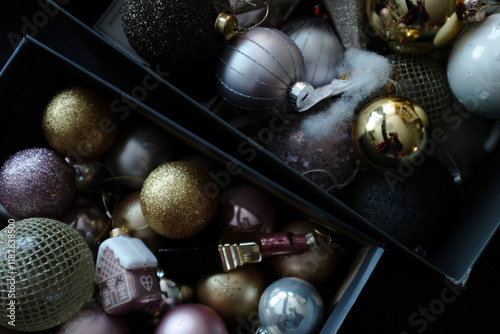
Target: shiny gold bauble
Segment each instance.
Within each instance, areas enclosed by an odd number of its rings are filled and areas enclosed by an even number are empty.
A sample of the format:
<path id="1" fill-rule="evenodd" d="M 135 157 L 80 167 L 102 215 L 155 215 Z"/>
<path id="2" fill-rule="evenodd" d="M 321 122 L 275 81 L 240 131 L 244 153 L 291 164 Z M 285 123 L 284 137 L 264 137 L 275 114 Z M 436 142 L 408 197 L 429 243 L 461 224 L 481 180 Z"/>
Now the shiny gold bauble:
<path id="1" fill-rule="evenodd" d="M 129 236 L 135 238 L 142 240 L 147 247 L 153 252 L 157 251 L 163 236 L 154 231 L 148 224 L 142 212 L 140 198 L 140 190 L 129 194 L 120 200 L 114 209 L 112 216 L 114 227 L 123 227 L 127 231 Z"/>
<path id="2" fill-rule="evenodd" d="M 395 96 L 376 99 L 364 107 L 357 117 L 352 131 L 353 143 L 357 154 L 366 163 L 380 169 L 396 169 L 404 159 L 411 161 L 412 157 L 417 159 L 429 136 L 429 120 L 424 110 L 419 106 L 402 97 Z"/>
<path id="3" fill-rule="evenodd" d="M 0 231 L 0 253 L 3 257 L 0 267 L 0 304 L 3 314 L 0 322 L 0 326 L 15 329 L 21 331 L 41 331 L 58 325 L 69 319 L 74 314 L 87 302 L 91 300 L 94 289 L 94 261 L 91 251 L 78 231 L 63 222 L 46 218 L 28 218 L 20 221 L 9 220 L 9 225 Z"/>
<path id="4" fill-rule="evenodd" d="M 268 259 L 272 269 L 277 276 L 281 278 L 286 277 L 295 277 L 303 279 L 314 285 L 315 287 L 319 288 L 331 281 L 338 268 L 341 253 L 340 244 L 334 240 L 327 242 L 327 236 L 333 237 L 332 231 L 316 223 L 306 220 L 298 220 L 290 223 L 283 227 L 281 231 L 286 231 L 298 234 L 308 233 L 314 230 L 318 231 L 326 237 L 318 239 L 318 246 L 317 250 L 305 252 L 299 255 L 294 255 L 276 256 Z"/>
<path id="5" fill-rule="evenodd" d="M 385 41 L 390 48 L 396 51 L 406 54 L 428 54 L 435 50 L 436 48 L 433 42 L 441 27 L 445 25 L 449 19 L 455 12 L 457 0 L 367 0 L 367 17 L 372 29 L 378 37 Z"/>
<path id="6" fill-rule="evenodd" d="M 213 182 L 207 172 L 196 165 L 185 161 L 172 161 L 158 167 L 150 173 L 144 182 L 140 195 L 142 212 L 150 227 L 158 233 L 169 238 L 179 239 L 193 236 L 204 229 L 212 221 L 217 208 L 218 198 L 210 191 L 213 187 Z"/>
<path id="7" fill-rule="evenodd" d="M 236 325 L 239 318 L 246 321 L 257 313 L 259 300 L 266 286 L 265 279 L 259 264 L 249 264 L 228 272 L 211 274 L 199 278 L 196 291 L 199 302 L 214 309 L 225 321 L 228 326 Z"/>
<path id="8" fill-rule="evenodd" d="M 93 89 L 82 87 L 72 87 L 64 90 L 55 95 L 48 103 L 43 114 L 42 126 L 45 137 L 51 147 L 56 151 L 77 163 L 92 160 L 101 155 L 112 145 L 116 138 L 118 131 L 118 119 L 111 109 L 111 102 L 103 95 Z"/>

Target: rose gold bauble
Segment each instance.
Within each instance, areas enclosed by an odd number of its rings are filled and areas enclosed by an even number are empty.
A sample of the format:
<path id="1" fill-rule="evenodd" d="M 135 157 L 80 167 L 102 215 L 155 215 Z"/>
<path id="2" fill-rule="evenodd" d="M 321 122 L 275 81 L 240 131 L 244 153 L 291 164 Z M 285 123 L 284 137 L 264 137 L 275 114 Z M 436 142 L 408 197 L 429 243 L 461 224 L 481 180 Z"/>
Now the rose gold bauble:
<path id="1" fill-rule="evenodd" d="M 269 259 L 271 267 L 277 276 L 282 277 L 295 277 L 303 279 L 317 287 L 328 282 L 334 276 L 340 259 L 340 252 L 339 245 L 334 242 L 327 244 L 326 240 L 320 239 L 318 250 L 308 252 L 298 255 L 277 256 Z M 315 229 L 325 235 L 331 235 L 332 232 L 316 223 L 306 220 L 297 220 L 285 226 L 282 230 L 298 234 L 304 233 L 308 233 Z"/>
<path id="2" fill-rule="evenodd" d="M 142 240 L 151 251 L 156 251 L 163 237 L 152 229 L 148 224 L 142 212 L 140 200 L 140 190 L 129 194 L 119 201 L 113 212 L 112 216 L 113 222 L 115 227 L 124 227 L 128 232 L 129 236 Z"/>
<path id="3" fill-rule="evenodd" d="M 90 306 L 86 306 L 81 309 L 68 320 L 59 327 L 56 334 L 85 334 L 89 333 L 96 334 L 130 334 L 130 329 L 125 319 L 120 316 L 109 315 L 96 305 L 92 305 Z"/>
<path id="4" fill-rule="evenodd" d="M 199 302 L 212 308 L 224 319 L 228 326 L 235 325 L 238 318 L 245 320 L 249 319 L 258 309 L 258 303 L 261 295 L 265 288 L 265 278 L 260 268 L 259 264 L 251 264 L 236 269 L 229 272 L 206 275 L 199 279 L 196 290 Z"/>

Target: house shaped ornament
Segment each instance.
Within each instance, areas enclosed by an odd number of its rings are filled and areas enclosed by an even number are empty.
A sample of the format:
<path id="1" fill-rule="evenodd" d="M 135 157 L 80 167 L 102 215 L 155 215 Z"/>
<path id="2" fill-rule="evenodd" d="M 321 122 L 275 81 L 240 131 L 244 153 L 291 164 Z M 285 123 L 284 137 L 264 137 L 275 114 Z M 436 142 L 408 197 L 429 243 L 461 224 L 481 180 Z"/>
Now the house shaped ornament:
<path id="1" fill-rule="evenodd" d="M 161 300 L 161 293 L 157 276 L 157 270 L 158 262 L 155 256 L 140 239 L 130 237 L 117 229 L 112 231 L 111 235 L 117 235 L 106 240 L 100 245 L 96 262 L 96 268 L 94 281 L 98 285 L 104 311 L 109 314 L 118 315 L 128 314 L 136 310 L 144 308 Z"/>

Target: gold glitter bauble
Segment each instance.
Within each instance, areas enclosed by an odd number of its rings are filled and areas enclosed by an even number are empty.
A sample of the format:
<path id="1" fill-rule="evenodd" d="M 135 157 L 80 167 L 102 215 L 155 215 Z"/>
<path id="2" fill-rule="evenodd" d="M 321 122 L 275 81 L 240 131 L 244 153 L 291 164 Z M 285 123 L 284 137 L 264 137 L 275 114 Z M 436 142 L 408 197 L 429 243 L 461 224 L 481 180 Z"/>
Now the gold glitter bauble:
<path id="1" fill-rule="evenodd" d="M 259 300 L 266 286 L 265 279 L 259 264 L 251 264 L 223 273 L 218 273 L 206 275 L 200 278 L 197 285 L 196 292 L 199 302 L 214 309 L 225 321 L 228 326 L 232 326 L 237 324 L 238 319 L 245 321 L 252 318 L 252 315 L 257 314 Z"/>
<path id="2" fill-rule="evenodd" d="M 22 331 L 37 331 L 47 329 L 58 325 L 67 320 L 91 299 L 94 289 L 94 263 L 92 253 L 79 232 L 63 222 L 47 218 L 28 218 L 17 222 L 9 221 L 9 225 L 0 231 L 0 252 L 3 256 L 0 266 L 0 306 L 6 316 L 2 317 L 0 325 Z"/>
<path id="3" fill-rule="evenodd" d="M 76 162 L 89 161 L 101 155 L 112 145 L 116 138 L 118 130 L 118 119 L 111 109 L 111 102 L 103 95 L 91 89 L 83 87 L 73 87 L 62 91 L 55 95 L 47 105 L 45 109 L 42 122 L 43 132 L 49 144 L 54 150 Z"/>
<path id="4" fill-rule="evenodd" d="M 184 161 L 173 161 L 159 166 L 148 175 L 142 187 L 140 196 L 143 215 L 151 228 L 165 237 L 178 239 L 191 237 L 201 231 L 212 221 L 217 208 L 218 198 L 211 191 L 213 182 L 207 172 L 194 164 Z"/>
<path id="5" fill-rule="evenodd" d="M 389 47 L 395 51 L 405 54 L 428 54 L 436 50 L 433 40 L 440 29 L 455 12 L 456 4 L 456 0 L 367 0 L 367 17 L 372 29 L 380 39 L 386 42 Z"/>
<path id="6" fill-rule="evenodd" d="M 393 96 L 376 99 L 363 108 L 357 117 L 352 131 L 353 142 L 356 152 L 362 160 L 375 167 L 382 169 L 396 169 L 403 159 L 409 160 L 417 158 L 425 144 L 429 135 L 429 120 L 424 110 L 419 106 L 402 97 Z"/>

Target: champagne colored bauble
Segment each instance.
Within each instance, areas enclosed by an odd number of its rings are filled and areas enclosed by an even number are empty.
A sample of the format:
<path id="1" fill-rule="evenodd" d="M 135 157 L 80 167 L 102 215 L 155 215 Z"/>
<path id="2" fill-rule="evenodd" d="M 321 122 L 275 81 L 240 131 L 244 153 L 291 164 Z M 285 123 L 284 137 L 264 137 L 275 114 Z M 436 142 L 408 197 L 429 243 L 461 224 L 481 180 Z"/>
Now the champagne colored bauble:
<path id="1" fill-rule="evenodd" d="M 431 128 L 443 128 L 446 115 L 453 111 L 453 96 L 448 81 L 445 68 L 432 58 L 428 56 L 412 56 L 393 53 L 387 57 L 394 67 L 395 77 L 397 84 L 393 86 L 395 89 L 394 94 L 405 97 L 417 104 L 425 111 L 429 119 Z"/>
<path id="2" fill-rule="evenodd" d="M 483 21 L 472 24 L 458 39 L 455 43 L 449 55 L 447 68 L 448 78 L 452 92 L 459 102 L 469 111 L 488 117 L 500 118 L 500 14 L 496 13 L 486 17 Z"/>
<path id="3" fill-rule="evenodd" d="M 100 156 L 113 144 L 118 132 L 118 119 L 111 109 L 111 102 L 103 95 L 92 89 L 84 87 L 73 87 L 61 91 L 50 100 L 44 111 L 42 123 L 43 132 L 47 141 L 54 150 L 77 163 L 94 159 Z"/>
<path id="4" fill-rule="evenodd" d="M 334 99 L 328 99 L 320 102 L 306 112 L 298 114 L 286 124 L 277 129 L 281 130 L 275 132 L 273 140 L 265 146 L 267 150 L 291 167 L 326 191 L 334 192 L 347 184 L 354 178 L 357 171 L 356 157 L 350 134 L 353 122 L 351 117 L 346 117 L 335 112 Z M 333 118 L 329 120 L 331 127 L 328 132 L 323 135 L 318 136 L 315 125 L 317 121 L 323 122 L 321 115 Z"/>
<path id="5" fill-rule="evenodd" d="M 154 334 L 168 334 L 172 333 L 179 334 L 228 334 L 227 328 L 221 317 L 212 309 L 204 305 L 196 303 L 187 303 L 178 306 L 165 314 L 156 328 Z"/>
<path id="6" fill-rule="evenodd" d="M 139 190 L 145 179 L 153 169 L 166 162 L 172 159 L 173 153 L 173 143 L 171 138 L 162 130 L 150 122 L 138 121 L 134 121 L 128 123 L 120 128 L 120 135 L 105 156 L 106 165 L 122 187 L 132 190 Z"/>
<path id="7" fill-rule="evenodd" d="M 319 246 L 316 250 L 297 255 L 276 256 L 269 259 L 271 267 L 275 274 L 280 277 L 295 277 L 303 279 L 314 285 L 315 287 L 319 288 L 330 281 L 336 272 L 339 263 L 341 250 L 338 243 L 327 243 L 324 239 L 319 239 Z M 325 236 L 332 236 L 332 232 L 316 223 L 306 220 L 298 220 L 288 224 L 282 228 L 282 231 L 287 231 L 296 234 L 303 234 L 311 232 L 313 229 L 318 231 Z"/>
<path id="8" fill-rule="evenodd" d="M 276 215 L 276 211 L 274 203 L 268 194 L 256 186 L 251 184 L 232 185 L 222 191 L 219 196 L 219 203 L 217 215 L 217 222 L 222 225 L 228 225 L 241 230 L 255 230 L 266 233 L 270 233 L 274 231 Z"/>
<path id="9" fill-rule="evenodd" d="M 15 153 L 5 161 L 0 170 L 0 201 L 5 209 L 12 215 L 18 219 L 33 217 L 43 217 L 56 218 L 69 206 L 76 192 L 76 183 L 75 170 L 58 154 L 48 148 L 30 148 Z"/>
<path id="10" fill-rule="evenodd" d="M 107 236 L 107 228 L 109 219 L 106 214 L 106 210 L 102 204 L 102 199 L 98 200 L 89 196 L 78 196 L 64 213 L 58 219 L 67 224 L 79 232 L 92 252 L 95 260 L 97 256 L 99 242 L 103 241 Z"/>
<path id="11" fill-rule="evenodd" d="M 418 158 L 422 153 L 422 149 L 429 137 L 429 120 L 424 110 L 419 106 L 402 97 L 393 96 L 376 99 L 364 107 L 360 112 L 353 127 L 352 136 L 355 149 L 362 161 L 376 168 L 383 169 L 393 169 L 398 168 L 402 161 L 411 161 Z"/>
<path id="12" fill-rule="evenodd" d="M 86 334 L 90 333 L 95 334 L 129 334 L 131 332 L 126 320 L 121 316 L 108 315 L 102 308 L 92 304 L 93 305 L 85 306 L 59 327 L 56 334 Z"/>
<path id="13" fill-rule="evenodd" d="M 330 83 L 334 78 L 338 78 L 338 74 L 336 68 L 342 59 L 343 47 L 339 39 L 328 22 L 320 18 L 304 17 L 296 19 L 285 24 L 281 29 L 284 32 L 295 42 L 303 54 L 306 70 L 305 81 L 309 83 L 314 87 L 319 87 Z"/>
<path id="14" fill-rule="evenodd" d="M 321 325 L 324 311 L 324 306 L 322 298 L 318 290 L 312 285 L 306 281 L 299 278 L 281 278 L 268 286 L 262 295 L 259 304 L 259 317 L 262 324 L 262 328 L 266 334 L 282 334 L 286 333 L 309 334 L 317 333 Z"/>
<path id="15" fill-rule="evenodd" d="M 227 42 L 221 50 L 216 61 L 215 70 L 217 79 L 216 85 L 220 95 L 233 110 L 248 117 L 268 117 L 278 112 L 282 112 L 289 108 L 298 109 L 306 95 L 312 92 L 312 86 L 304 81 L 306 73 L 304 59 L 302 53 L 296 44 L 283 32 L 274 28 L 255 27 L 244 33 L 237 34 Z"/>
<path id="16" fill-rule="evenodd" d="M 28 331 L 37 331 L 47 329 L 58 325 L 67 320 L 73 315 L 87 302 L 91 299 L 94 289 L 94 263 L 91 251 L 78 232 L 63 222 L 47 218 L 28 218 L 10 224 L 0 231 L 0 253 L 5 255 L 0 265 L 0 305 L 3 310 L 8 310 L 14 300 L 14 311 L 7 311 L 15 318 L 2 317 L 1 325 L 9 328 L 8 321 L 15 320 L 15 330 Z M 16 298 L 10 297 L 9 293 L 14 293 Z"/>
<path id="17" fill-rule="evenodd" d="M 386 42 L 389 47 L 395 51 L 405 54 L 421 55 L 430 53 L 436 50 L 433 41 L 439 30 L 455 12 L 456 4 L 456 0 L 367 0 L 367 17 L 370 24 L 371 28 L 379 38 Z"/>
<path id="18" fill-rule="evenodd" d="M 229 272 L 211 274 L 201 277 L 198 281 L 196 293 L 200 303 L 209 306 L 218 313 L 229 327 L 236 325 L 239 318 L 246 320 L 250 318 L 253 313 L 257 312 L 260 298 L 266 286 L 264 275 L 258 263 L 238 268 Z"/>
<path id="19" fill-rule="evenodd" d="M 142 212 L 150 227 L 158 233 L 169 238 L 179 239 L 191 237 L 200 232 L 210 224 L 216 212 L 218 199 L 211 191 L 213 182 L 208 173 L 196 165 L 183 161 L 173 161 L 162 165 L 153 170 L 144 182 L 140 195 Z"/>
<path id="20" fill-rule="evenodd" d="M 197 68 L 210 62 L 224 43 L 224 37 L 216 34 L 214 28 L 219 11 L 214 4 L 215 1 L 175 0 L 124 0 L 122 7 L 122 23 L 126 37 L 131 46 L 140 56 L 154 67 L 160 66 L 163 71 L 183 71 Z"/>
<path id="21" fill-rule="evenodd" d="M 163 236 L 154 231 L 148 224 L 142 212 L 140 197 L 140 190 L 129 194 L 120 200 L 114 209 L 112 216 L 114 227 L 122 227 L 126 229 L 130 237 L 141 239 L 149 249 L 154 252 L 157 250 Z"/>

